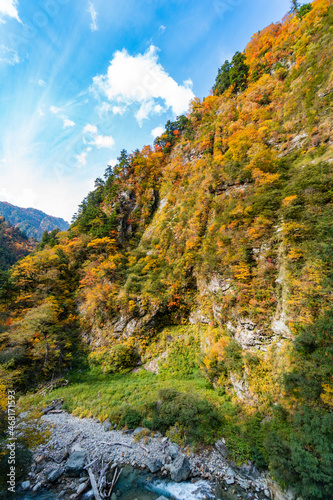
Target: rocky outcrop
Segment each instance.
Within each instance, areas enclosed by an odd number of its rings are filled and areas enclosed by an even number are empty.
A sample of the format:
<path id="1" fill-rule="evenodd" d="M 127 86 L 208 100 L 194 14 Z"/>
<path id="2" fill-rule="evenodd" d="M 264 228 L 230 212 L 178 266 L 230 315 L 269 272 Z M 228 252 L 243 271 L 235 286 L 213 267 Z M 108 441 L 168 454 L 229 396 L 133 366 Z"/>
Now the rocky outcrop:
<path id="1" fill-rule="evenodd" d="M 191 471 L 190 465 L 188 460 L 186 456 L 184 455 L 178 455 L 175 460 L 167 469 L 170 473 L 171 479 L 176 482 L 186 481 L 190 475 Z"/>
<path id="2" fill-rule="evenodd" d="M 234 339 L 241 345 L 243 349 L 248 349 L 252 348 L 263 349 L 263 343 L 266 338 L 263 334 L 262 329 L 258 328 L 256 323 L 255 323 L 249 319 L 244 318 L 240 318 L 235 326 L 230 320 L 227 324 L 227 327 L 233 335 Z"/>
<path id="3" fill-rule="evenodd" d="M 237 373 L 230 373 L 229 378 L 236 395 L 239 401 L 246 403 L 250 403 L 252 404 L 257 402 L 257 396 L 250 391 L 247 379 L 246 373 L 244 373 L 241 378 Z"/>
<path id="4" fill-rule="evenodd" d="M 167 351 L 165 351 L 159 356 L 158 357 L 151 360 L 144 365 L 144 368 L 148 371 L 157 374 L 159 373 L 159 363 L 163 362 L 167 357 Z"/>
<path id="5" fill-rule="evenodd" d="M 221 310 L 220 300 L 224 295 L 233 294 L 234 292 L 232 286 L 232 280 L 225 278 L 217 273 L 204 277 L 197 277 L 198 300 L 197 298 L 198 305 L 196 309 L 193 309 L 189 317 L 189 322 L 192 324 L 208 324 L 213 320 L 221 322 Z M 203 305 L 208 300 L 210 308 L 213 314 L 207 314 Z"/>
<path id="6" fill-rule="evenodd" d="M 147 461 L 147 464 L 146 464 L 151 473 L 155 473 L 160 470 L 161 470 L 162 464 L 162 463 L 161 459 L 157 458 L 152 458 Z"/>
<path id="7" fill-rule="evenodd" d="M 80 451 L 76 451 L 70 455 L 67 462 L 65 470 L 67 476 L 72 477 L 78 477 L 82 471 L 83 471 L 87 454 L 88 453 L 84 450 Z"/>

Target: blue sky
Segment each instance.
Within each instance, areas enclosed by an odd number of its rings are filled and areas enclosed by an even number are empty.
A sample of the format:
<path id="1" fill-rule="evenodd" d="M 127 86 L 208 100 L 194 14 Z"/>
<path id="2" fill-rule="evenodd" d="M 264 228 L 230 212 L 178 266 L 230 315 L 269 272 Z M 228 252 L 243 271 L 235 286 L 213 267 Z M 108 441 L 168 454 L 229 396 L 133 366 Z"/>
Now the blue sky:
<path id="1" fill-rule="evenodd" d="M 238 50 L 243 50 L 253 34 L 270 23 L 280 20 L 289 9 L 290 0 L 155 0 L 0 0 L 0 200 L 24 207 L 32 206 L 53 215 L 70 220 L 82 200 L 93 187 L 94 179 L 103 174 L 108 164 L 114 164 L 122 147 L 129 152 L 153 142 L 155 135 L 161 132 L 166 121 L 186 112 L 190 100 L 195 96 L 202 98 L 208 94 L 214 82 L 218 67 Z"/>

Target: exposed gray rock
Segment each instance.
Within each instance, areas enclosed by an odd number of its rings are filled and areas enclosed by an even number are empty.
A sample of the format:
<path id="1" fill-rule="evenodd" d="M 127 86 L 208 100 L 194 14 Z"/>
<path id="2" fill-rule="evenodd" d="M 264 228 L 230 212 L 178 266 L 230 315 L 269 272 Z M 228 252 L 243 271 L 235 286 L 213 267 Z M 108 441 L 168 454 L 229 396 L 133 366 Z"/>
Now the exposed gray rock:
<path id="1" fill-rule="evenodd" d="M 61 468 L 56 468 L 58 469 L 53 469 L 47 474 L 47 478 L 49 482 L 53 483 L 57 481 L 62 474 L 62 472 Z"/>
<path id="2" fill-rule="evenodd" d="M 156 499 L 158 500 L 168 500 L 165 496 L 161 496 Z"/>
<path id="3" fill-rule="evenodd" d="M 147 459 L 147 466 L 152 474 L 160 470 L 162 466 L 162 461 L 159 459 L 157 458 Z"/>
<path id="4" fill-rule="evenodd" d="M 82 447 L 80 442 L 78 442 L 74 443 L 71 447 L 71 453 L 78 451 L 85 451 L 83 447 Z"/>
<path id="5" fill-rule="evenodd" d="M 240 401 L 254 402 L 258 401 L 256 395 L 251 392 L 249 386 L 247 379 L 246 371 L 242 376 L 235 372 L 231 372 L 229 375 L 230 380 L 233 387 L 237 396 Z"/>
<path id="6" fill-rule="evenodd" d="M 68 476 L 71 477 L 78 477 L 83 470 L 86 456 L 86 451 L 76 451 L 68 458 L 65 471 Z"/>
<path id="7" fill-rule="evenodd" d="M 240 471 L 247 476 L 253 478 L 257 479 L 260 475 L 259 471 L 256 468 L 251 461 L 247 461 L 249 462 L 247 464 L 243 464 L 240 468 Z"/>
<path id="8" fill-rule="evenodd" d="M 106 419 L 103 424 L 104 431 L 107 432 L 111 430 L 112 426 L 108 419 Z"/>
<path id="9" fill-rule="evenodd" d="M 81 495 L 88 487 L 89 485 L 89 481 L 84 482 L 86 483 L 81 483 L 77 489 L 77 495 Z"/>
<path id="10" fill-rule="evenodd" d="M 41 471 L 42 470 L 47 459 L 47 457 L 42 453 L 43 454 L 38 454 L 34 459 L 35 464 L 34 469 L 35 472 L 37 473 Z"/>
<path id="11" fill-rule="evenodd" d="M 225 475 L 225 481 L 227 485 L 231 485 L 235 483 L 235 473 L 233 469 L 229 468 L 228 468 Z"/>
<path id="12" fill-rule="evenodd" d="M 141 321 L 137 319 L 133 319 L 129 321 L 126 326 L 125 331 L 128 336 L 132 336 L 141 323 Z"/>
<path id="13" fill-rule="evenodd" d="M 208 277 L 198 279 L 197 285 L 201 295 L 204 295 L 208 293 L 216 294 L 219 293 L 224 293 L 228 292 L 231 288 L 231 280 L 223 278 L 220 274 L 215 273 Z"/>
<path id="14" fill-rule="evenodd" d="M 225 478 L 225 482 L 227 485 L 231 485 L 235 483 L 235 481 L 234 477 L 227 477 Z"/>
<path id="15" fill-rule="evenodd" d="M 128 322 L 130 321 L 131 317 L 125 316 L 121 316 L 116 322 L 113 327 L 113 331 L 117 333 L 121 333 L 125 328 Z"/>
<path id="16" fill-rule="evenodd" d="M 133 436 L 135 436 L 142 432 L 142 431 L 147 430 L 149 430 L 143 427 L 139 427 L 135 429 L 133 433 Z"/>
<path id="17" fill-rule="evenodd" d="M 29 480 L 27 481 L 22 482 L 21 487 L 23 491 L 25 491 L 29 490 L 31 485 L 30 486 L 30 482 Z"/>
<path id="18" fill-rule="evenodd" d="M 167 453 L 173 460 L 176 459 L 177 456 L 180 448 L 179 447 L 176 443 L 171 443 L 168 448 L 167 451 Z"/>
<path id="19" fill-rule="evenodd" d="M 232 332 L 236 341 L 240 344 L 243 349 L 248 349 L 252 347 L 258 347 L 262 345 L 263 335 L 261 330 L 257 328 L 257 325 L 249 319 L 240 318 L 237 325 L 235 326 L 229 321 L 227 324 L 228 329 Z"/>
<path id="20" fill-rule="evenodd" d="M 159 362 L 162 362 L 167 356 L 167 351 L 166 351 L 161 354 L 161 355 L 156 358 L 155 358 L 148 363 L 145 364 L 144 367 L 147 371 L 157 374 L 159 373 Z"/>
<path id="21" fill-rule="evenodd" d="M 176 482 L 186 481 L 187 480 L 189 476 L 191 471 L 188 459 L 185 455 L 178 455 L 178 456 L 174 462 L 169 467 L 170 475 L 172 480 Z"/>
<path id="22" fill-rule="evenodd" d="M 225 443 L 225 442 L 224 438 L 223 440 L 219 440 L 215 443 L 215 447 L 224 458 L 228 457 L 229 451 Z"/>
<path id="23" fill-rule="evenodd" d="M 189 317 L 189 322 L 192 324 L 198 324 L 200 323 L 205 324 L 209 324 L 210 320 L 208 317 L 204 315 L 200 309 L 195 309 L 197 310 L 192 311 Z"/>
<path id="24" fill-rule="evenodd" d="M 82 500 L 89 500 L 93 498 L 94 498 L 94 493 L 92 489 L 91 489 L 82 496 Z"/>
<path id="25" fill-rule="evenodd" d="M 32 491 L 34 492 L 38 491 L 41 487 L 42 486 L 42 482 L 38 482 L 33 488 Z"/>

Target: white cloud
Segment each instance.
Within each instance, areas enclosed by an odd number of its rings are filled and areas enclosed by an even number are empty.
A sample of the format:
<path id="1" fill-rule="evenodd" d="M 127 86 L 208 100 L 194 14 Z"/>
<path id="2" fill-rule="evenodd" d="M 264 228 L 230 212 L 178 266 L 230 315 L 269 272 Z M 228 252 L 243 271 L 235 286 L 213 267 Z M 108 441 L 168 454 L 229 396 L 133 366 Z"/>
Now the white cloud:
<path id="1" fill-rule="evenodd" d="M 105 102 L 103 102 L 97 109 L 98 114 L 100 118 L 101 118 L 107 114 L 111 108 L 111 105 L 109 103 Z"/>
<path id="2" fill-rule="evenodd" d="M 4 64 L 14 65 L 20 63 L 21 61 L 16 51 L 15 50 L 5 46 L 6 45 L 1 45 L 0 48 L 0 63 L 6 63 Z M 0 1 L 0 6 L 1 4 L 1 0 Z"/>
<path id="3" fill-rule="evenodd" d="M 89 134 L 91 135 L 93 140 L 87 144 L 89 144 L 93 146 L 96 146 L 98 149 L 103 148 L 111 148 L 114 146 L 115 142 L 113 137 L 111 136 L 99 135 L 98 132 L 97 126 L 91 124 L 87 124 L 84 128 L 83 130 L 84 134 Z M 86 141 L 84 137 L 83 140 L 86 144 Z"/>
<path id="4" fill-rule="evenodd" d="M 154 102 L 153 100 L 149 100 L 144 102 L 143 102 L 139 109 L 135 115 L 136 118 L 141 128 L 144 119 L 147 119 L 152 112 L 154 108 Z"/>
<path id="5" fill-rule="evenodd" d="M 87 163 L 87 154 L 92 150 L 90 149 L 92 148 L 88 147 L 80 154 L 75 156 L 80 166 L 85 166 Z"/>
<path id="6" fill-rule="evenodd" d="M 37 194 L 35 190 L 31 188 L 26 188 L 22 187 L 20 191 L 18 196 L 13 195 L 10 191 L 4 188 L 0 188 L 0 197 L 1 199 L 18 206 L 27 208 L 36 206 Z"/>
<path id="7" fill-rule="evenodd" d="M 104 94 L 113 105 L 123 108 L 134 104 L 139 105 L 139 110 L 135 113 L 139 124 L 152 114 L 160 113 L 163 109 L 156 101 L 158 98 L 164 101 L 166 108 L 171 108 L 174 114 L 178 115 L 187 111 L 190 101 L 195 97 L 192 91 L 190 79 L 184 85 L 180 85 L 167 73 L 159 62 L 157 53 L 158 49 L 152 45 L 144 54 L 132 56 L 125 50 L 115 52 L 109 66 L 107 74 L 94 77 L 92 89 L 96 92 Z"/>
<path id="8" fill-rule="evenodd" d="M 45 81 L 41 79 L 38 80 L 38 85 L 42 87 L 46 87 L 46 85 L 47 85 Z"/>
<path id="9" fill-rule="evenodd" d="M 163 133 L 165 129 L 163 126 L 159 126 L 155 128 L 151 131 L 151 134 L 155 140 L 156 137 L 158 137 L 163 134 Z"/>
<path id="10" fill-rule="evenodd" d="M 86 133 L 97 134 L 97 130 L 98 131 L 96 126 L 94 125 L 88 124 L 84 127 L 83 132 Z"/>
<path id="11" fill-rule="evenodd" d="M 57 115 L 61 110 L 62 109 L 54 106 L 52 106 L 51 105 L 50 110 L 52 113 Z"/>
<path id="12" fill-rule="evenodd" d="M 62 114 L 60 114 L 62 110 L 62 108 L 59 108 L 55 106 L 50 106 L 50 108 L 49 108 L 51 112 L 63 120 L 63 128 L 69 128 L 75 126 L 75 122 L 69 119 L 66 115 Z"/>
<path id="13" fill-rule="evenodd" d="M 6 17 L 10 17 L 15 19 L 20 23 L 22 23 L 21 18 L 20 20 L 17 8 L 18 1 L 16 0 L 0 0 L 0 23 L 4 23 L 3 16 Z"/>
<path id="14" fill-rule="evenodd" d="M 75 126 L 75 122 L 72 122 L 74 121 L 67 119 L 69 118 L 64 118 L 63 127 L 63 128 L 67 128 Z"/>
<path id="15" fill-rule="evenodd" d="M 91 31 L 96 31 L 98 30 L 97 19 L 97 13 L 91 1 L 89 4 L 89 12 L 91 16 L 91 22 L 90 27 Z"/>
<path id="16" fill-rule="evenodd" d="M 162 24 L 159 28 L 159 32 L 161 33 L 165 33 L 164 32 L 166 29 L 167 28 L 163 25 Z"/>
<path id="17" fill-rule="evenodd" d="M 112 158 L 108 161 L 107 165 L 108 163 L 108 167 L 109 166 L 116 167 L 114 166 L 118 163 L 118 159 L 116 158 Z"/>
<path id="18" fill-rule="evenodd" d="M 89 144 L 95 145 L 98 149 L 103 148 L 111 148 L 114 146 L 115 142 L 112 136 L 95 135 L 93 142 L 92 142 Z"/>
<path id="19" fill-rule="evenodd" d="M 188 79 L 183 82 L 185 87 L 187 88 L 191 88 L 193 86 L 193 82 L 191 78 Z"/>
<path id="20" fill-rule="evenodd" d="M 126 108 L 119 106 L 113 106 L 112 109 L 113 114 L 117 114 L 122 115 L 125 113 L 126 109 Z"/>
<path id="21" fill-rule="evenodd" d="M 158 104 L 154 106 L 154 112 L 157 114 L 159 114 L 164 111 L 163 107 L 159 104 Z"/>

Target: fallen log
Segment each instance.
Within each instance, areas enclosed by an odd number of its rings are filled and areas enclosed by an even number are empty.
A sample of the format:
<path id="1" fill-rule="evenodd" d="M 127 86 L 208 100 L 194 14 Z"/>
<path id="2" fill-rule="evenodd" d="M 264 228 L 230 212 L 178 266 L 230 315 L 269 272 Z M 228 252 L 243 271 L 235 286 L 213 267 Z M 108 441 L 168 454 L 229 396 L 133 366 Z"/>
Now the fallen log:
<path id="1" fill-rule="evenodd" d="M 122 446 L 132 449 L 132 446 L 130 445 L 128 445 L 124 443 L 113 443 L 105 442 L 101 442 L 101 444 L 105 444 L 109 446 Z"/>
<path id="2" fill-rule="evenodd" d="M 84 469 L 88 469 L 90 467 L 99 460 L 97 457 L 96 459 L 92 461 L 84 467 Z"/>
<path id="3" fill-rule="evenodd" d="M 118 474 L 117 473 L 118 469 L 116 467 L 114 474 L 110 489 L 107 495 L 107 499 L 110 499 L 112 492 L 114 487 L 118 481 L 119 478 L 122 471 L 122 469 L 120 470 Z"/>
<path id="4" fill-rule="evenodd" d="M 49 413 L 54 410 L 60 410 L 61 407 L 63 403 L 63 399 L 57 400 L 53 400 L 51 404 L 47 407 L 42 410 L 42 413 L 45 415 Z"/>
<path id="5" fill-rule="evenodd" d="M 88 471 L 90 481 L 93 491 L 95 498 L 95 500 L 102 500 L 102 499 L 98 490 L 96 480 L 91 468 L 89 466 Z"/>

